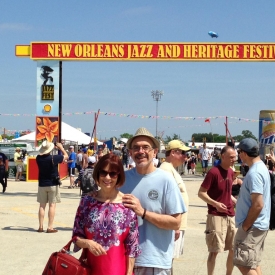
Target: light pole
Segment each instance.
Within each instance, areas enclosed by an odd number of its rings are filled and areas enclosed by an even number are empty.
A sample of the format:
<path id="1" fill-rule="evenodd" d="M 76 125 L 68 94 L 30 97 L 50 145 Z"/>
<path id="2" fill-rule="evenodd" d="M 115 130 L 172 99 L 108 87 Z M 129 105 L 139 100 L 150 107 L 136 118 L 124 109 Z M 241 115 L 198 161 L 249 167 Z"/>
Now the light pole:
<path id="1" fill-rule="evenodd" d="M 156 101 L 156 138 L 158 138 L 158 131 L 157 133 L 158 129 L 158 101 L 162 100 L 161 99 L 161 97 L 164 93 L 162 91 L 156 90 L 155 91 L 151 91 L 151 95 L 152 95 L 154 101 Z"/>

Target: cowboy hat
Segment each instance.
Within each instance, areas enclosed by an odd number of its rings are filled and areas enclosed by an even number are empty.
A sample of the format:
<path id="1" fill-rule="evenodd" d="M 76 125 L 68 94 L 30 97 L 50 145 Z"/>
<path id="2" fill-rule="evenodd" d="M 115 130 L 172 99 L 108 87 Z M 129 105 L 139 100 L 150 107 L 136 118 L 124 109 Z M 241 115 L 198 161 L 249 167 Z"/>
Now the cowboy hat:
<path id="1" fill-rule="evenodd" d="M 51 142 L 47 141 L 43 141 L 43 142 L 39 150 L 40 155 L 44 155 L 49 153 L 53 150 L 54 146 L 55 145 Z"/>

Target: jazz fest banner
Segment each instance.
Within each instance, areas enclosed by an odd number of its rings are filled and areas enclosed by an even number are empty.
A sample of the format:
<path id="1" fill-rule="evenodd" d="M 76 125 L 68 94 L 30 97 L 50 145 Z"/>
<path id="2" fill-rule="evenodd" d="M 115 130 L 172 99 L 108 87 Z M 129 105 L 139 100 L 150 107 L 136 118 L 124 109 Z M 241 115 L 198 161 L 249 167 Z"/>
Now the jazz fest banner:
<path id="1" fill-rule="evenodd" d="M 224 42 L 214 43 L 204 42 L 200 43 L 180 42 L 31 42 L 31 45 L 16 45 L 15 52 L 16 56 L 21 57 L 29 57 L 34 60 L 51 60 L 98 61 L 187 61 L 264 61 L 275 61 L 275 43 L 240 43 Z"/>
<path id="2" fill-rule="evenodd" d="M 38 146 L 45 140 L 52 142 L 57 141 L 58 134 L 59 108 L 59 61 L 37 61 L 37 95 L 36 106 L 37 104 L 36 113 L 36 146 Z"/>

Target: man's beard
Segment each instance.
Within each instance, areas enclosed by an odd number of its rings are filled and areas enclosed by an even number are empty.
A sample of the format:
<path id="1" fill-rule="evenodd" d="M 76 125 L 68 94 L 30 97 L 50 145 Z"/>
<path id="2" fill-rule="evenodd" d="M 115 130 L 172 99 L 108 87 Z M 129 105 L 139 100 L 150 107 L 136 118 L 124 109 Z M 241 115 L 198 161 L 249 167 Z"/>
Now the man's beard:
<path id="1" fill-rule="evenodd" d="M 148 154 L 142 153 L 144 154 L 139 154 L 136 156 L 135 156 L 134 160 L 136 164 L 136 167 L 145 167 L 150 165 L 150 164 L 153 160 L 153 158 L 150 162 L 149 159 Z M 139 162 L 141 163 L 136 162 L 136 161 L 140 160 L 136 158 L 139 157 L 145 158 L 148 160 L 145 162 Z"/>

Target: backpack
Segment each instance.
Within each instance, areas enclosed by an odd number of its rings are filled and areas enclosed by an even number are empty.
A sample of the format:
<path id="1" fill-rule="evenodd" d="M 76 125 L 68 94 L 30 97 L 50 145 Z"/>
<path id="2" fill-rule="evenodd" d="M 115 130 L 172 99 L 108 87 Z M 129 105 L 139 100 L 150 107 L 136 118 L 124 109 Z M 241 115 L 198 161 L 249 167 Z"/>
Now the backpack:
<path id="1" fill-rule="evenodd" d="M 87 193 L 95 191 L 95 192 L 98 191 L 98 187 L 93 178 L 93 173 L 94 169 L 89 167 L 84 170 L 82 175 L 82 179 L 80 183 L 80 188 L 83 193 Z"/>
<path id="2" fill-rule="evenodd" d="M 271 208 L 270 219 L 269 228 L 270 230 L 274 230 L 275 228 L 275 175 L 273 173 L 269 173 L 270 175 L 270 180 L 271 184 L 270 188 L 271 194 Z"/>

